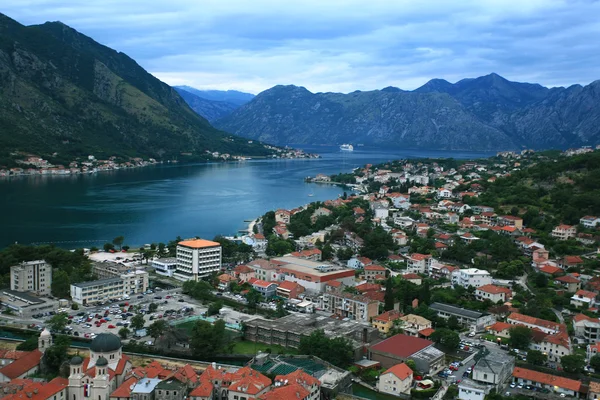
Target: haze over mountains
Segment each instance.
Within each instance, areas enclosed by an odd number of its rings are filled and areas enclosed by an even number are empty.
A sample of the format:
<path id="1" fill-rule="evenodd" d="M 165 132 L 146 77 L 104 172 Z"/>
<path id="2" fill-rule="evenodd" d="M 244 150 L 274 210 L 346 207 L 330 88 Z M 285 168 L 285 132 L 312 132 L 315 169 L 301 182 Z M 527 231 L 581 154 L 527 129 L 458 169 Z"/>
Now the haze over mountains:
<path id="1" fill-rule="evenodd" d="M 276 86 L 259 94 L 251 101 L 224 117 L 214 122 L 215 126 L 238 135 L 276 144 L 326 144 L 357 143 L 415 148 L 475 150 L 491 150 L 525 148 L 563 148 L 582 145 L 594 145 L 600 142 L 600 80 L 585 86 L 575 85 L 565 88 L 547 88 L 536 84 L 511 82 L 494 73 L 474 79 L 464 79 L 454 84 L 441 79 L 434 79 L 414 91 L 405 91 L 391 86 L 380 90 L 348 93 L 312 93 L 303 87 L 293 86 Z"/>
<path id="2" fill-rule="evenodd" d="M 179 93 L 189 106 L 197 113 L 211 122 L 230 114 L 236 109 L 250 101 L 255 97 L 253 94 L 241 92 L 233 90 L 224 91 L 214 90 L 200 90 L 187 86 L 174 86 L 175 90 Z"/>
<path id="3" fill-rule="evenodd" d="M 0 13 L 0 157 L 9 157 L 9 153 L 17 151 L 67 158 L 90 154 L 98 156 L 149 156 L 157 158 L 177 157 L 182 153 L 203 156 L 207 150 L 233 154 L 262 155 L 269 153 L 262 145 L 219 131 L 191 110 L 176 91 L 147 72 L 128 56 L 100 44 L 60 22 L 48 22 L 42 25 L 24 26 Z"/>

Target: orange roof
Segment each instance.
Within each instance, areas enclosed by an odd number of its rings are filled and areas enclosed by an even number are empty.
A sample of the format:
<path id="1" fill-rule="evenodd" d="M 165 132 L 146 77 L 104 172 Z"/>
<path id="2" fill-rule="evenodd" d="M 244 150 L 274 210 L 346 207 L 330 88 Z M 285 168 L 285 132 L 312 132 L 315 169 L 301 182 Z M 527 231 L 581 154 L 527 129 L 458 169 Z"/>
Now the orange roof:
<path id="1" fill-rule="evenodd" d="M 583 263 L 583 260 L 578 256 L 565 256 L 564 258 L 564 262 L 567 264 L 578 264 Z"/>
<path id="2" fill-rule="evenodd" d="M 593 299 L 596 298 L 597 294 L 596 293 L 584 290 L 578 290 L 575 294 L 575 296 Z"/>
<path id="3" fill-rule="evenodd" d="M 15 400 L 19 399 L 36 400 L 46 400 L 53 397 L 60 392 L 67 389 L 68 385 L 68 380 L 64 378 L 58 377 L 48 382 L 27 382 L 20 391 L 2 398 L 5 400 Z"/>
<path id="4" fill-rule="evenodd" d="M 334 287 L 341 287 L 343 283 L 337 280 L 331 280 L 327 282 L 326 285 Z"/>
<path id="5" fill-rule="evenodd" d="M 507 329 L 509 329 L 513 327 L 513 325 L 511 324 L 499 321 L 488 327 L 487 330 L 498 332 L 501 332 Z"/>
<path id="6" fill-rule="evenodd" d="M 211 397 L 213 392 L 214 386 L 209 380 L 205 380 L 198 386 L 189 393 L 189 397 Z"/>
<path id="7" fill-rule="evenodd" d="M 375 291 L 380 291 L 382 288 L 382 286 L 378 284 L 374 283 L 365 283 L 358 285 L 354 288 L 358 291 L 362 293 L 362 292 Z"/>
<path id="8" fill-rule="evenodd" d="M 404 380 L 411 376 L 412 376 L 413 372 L 405 363 L 403 363 L 395 365 L 384 372 L 384 374 L 391 373 L 397 377 L 399 379 L 403 381 Z"/>
<path id="9" fill-rule="evenodd" d="M 503 225 L 502 230 L 509 232 L 514 232 L 518 229 L 516 227 L 512 226 L 504 226 Z"/>
<path id="10" fill-rule="evenodd" d="M 569 275 L 564 275 L 566 276 L 562 276 L 555 279 L 557 281 L 565 283 L 579 283 L 580 281 L 580 280 L 574 277 Z"/>
<path id="11" fill-rule="evenodd" d="M 392 310 L 385 312 L 373 318 L 374 321 L 385 322 L 390 322 L 400 318 L 404 315 L 403 314 L 395 310 Z"/>
<path id="12" fill-rule="evenodd" d="M 139 378 L 133 377 L 131 377 L 123 382 L 117 389 L 110 394 L 110 397 L 126 398 L 130 398 L 131 397 L 131 393 L 133 386 L 137 383 L 138 379 Z"/>
<path id="13" fill-rule="evenodd" d="M 513 312 L 508 317 L 508 319 L 523 323 L 537 326 L 558 331 L 566 330 L 565 326 L 558 323 L 537 318 Z"/>
<path id="14" fill-rule="evenodd" d="M 275 382 L 285 382 L 286 380 L 291 383 L 295 383 L 308 386 L 316 385 L 320 385 L 320 381 L 316 378 L 300 369 L 285 375 L 277 375 L 275 378 Z"/>
<path id="15" fill-rule="evenodd" d="M 540 272 L 548 274 L 553 275 L 562 271 L 560 268 L 549 265 L 546 265 L 539 269 Z"/>
<path id="16" fill-rule="evenodd" d="M 185 240 L 178 243 L 178 245 L 196 249 L 203 248 L 219 246 L 221 246 L 221 244 L 217 242 L 207 240 L 199 239 L 192 239 L 188 240 Z"/>
<path id="17" fill-rule="evenodd" d="M 600 322 L 600 320 L 597 318 L 593 318 L 586 315 L 582 313 L 581 313 L 574 316 L 573 319 L 574 322 L 579 322 L 583 320 L 586 320 L 592 322 Z"/>
<path id="18" fill-rule="evenodd" d="M 254 271 L 254 270 L 246 265 L 242 265 L 244 264 L 240 265 L 239 265 L 234 268 L 234 272 L 239 274 L 246 273 L 250 273 Z"/>
<path id="19" fill-rule="evenodd" d="M 518 367 L 515 367 L 513 371 L 513 376 L 516 378 L 544 384 L 570 390 L 577 392 L 581 390 L 582 383 L 579 381 L 562 377 L 539 372 Z"/>
<path id="20" fill-rule="evenodd" d="M 492 294 L 497 294 L 504 293 L 509 296 L 513 295 L 512 294 L 512 291 L 510 289 L 497 286 L 496 285 L 488 284 L 489 285 L 484 285 L 478 288 L 477 289 L 477 290 Z"/>
<path id="21" fill-rule="evenodd" d="M 369 265 L 364 268 L 365 271 L 386 271 L 386 268 L 382 267 L 384 266 L 377 265 L 373 264 L 375 265 Z"/>
<path id="22" fill-rule="evenodd" d="M 410 258 L 413 260 L 420 261 L 425 260 L 431 258 L 431 255 L 427 254 L 428 255 L 418 253 L 414 253 L 410 255 Z"/>
<path id="23" fill-rule="evenodd" d="M 310 392 L 302 386 L 298 384 L 291 384 L 277 387 L 259 396 L 259 400 L 294 400 L 292 399 L 302 400 L 306 398 L 310 395 Z"/>
<path id="24" fill-rule="evenodd" d="M 562 346 L 570 350 L 571 346 L 568 334 L 565 332 L 561 332 L 553 335 L 547 335 L 544 340 L 544 342 L 552 343 L 553 344 Z"/>
<path id="25" fill-rule="evenodd" d="M 273 282 L 269 282 L 262 280 L 260 280 L 256 279 L 252 284 L 254 286 L 256 286 L 266 288 L 274 284 L 277 285 L 277 284 Z"/>
<path id="26" fill-rule="evenodd" d="M 295 282 L 288 281 L 284 281 L 279 284 L 279 288 L 282 289 L 291 291 L 292 290 L 302 286 Z"/>
<path id="27" fill-rule="evenodd" d="M 426 328 L 421 330 L 417 333 L 422 336 L 428 337 L 435 332 L 435 329 L 431 328 Z"/>
<path id="28" fill-rule="evenodd" d="M 0 374 L 1 374 L 11 379 L 17 378 L 40 364 L 42 353 L 37 349 L 28 353 L 9 364 L 4 367 L 0 369 Z"/>
<path id="29" fill-rule="evenodd" d="M 257 233 L 255 235 L 254 233 L 254 238 L 258 240 L 264 240 L 265 238 L 265 236 L 263 234 Z"/>
<path id="30" fill-rule="evenodd" d="M 402 275 L 402 278 L 406 280 L 408 280 L 423 279 L 418 274 L 414 273 L 409 273 Z"/>
<path id="31" fill-rule="evenodd" d="M 271 380 L 264 375 L 258 372 L 254 371 L 247 374 L 239 379 L 232 382 L 228 389 L 231 392 L 240 392 L 245 393 L 251 395 L 256 395 L 262 391 L 267 387 L 271 385 Z"/>

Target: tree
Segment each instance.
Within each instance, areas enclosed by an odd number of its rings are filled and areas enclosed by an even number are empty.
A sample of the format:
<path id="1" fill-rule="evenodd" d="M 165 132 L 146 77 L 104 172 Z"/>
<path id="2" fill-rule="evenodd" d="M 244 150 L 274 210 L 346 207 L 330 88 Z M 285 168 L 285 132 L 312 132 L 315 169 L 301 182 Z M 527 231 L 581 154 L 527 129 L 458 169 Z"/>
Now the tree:
<path id="1" fill-rule="evenodd" d="M 341 247 L 343 248 L 339 248 L 336 255 L 341 260 L 348 260 L 353 257 L 354 252 L 351 248 L 345 247 Z"/>
<path id="2" fill-rule="evenodd" d="M 594 354 L 596 355 L 592 356 L 589 362 L 591 367 L 597 372 L 600 372 L 600 354 Z"/>
<path id="3" fill-rule="evenodd" d="M 223 302 L 221 301 L 217 301 L 210 304 L 207 311 L 207 315 L 210 316 L 218 314 L 223 306 Z"/>
<path id="4" fill-rule="evenodd" d="M 460 325 L 456 316 L 451 316 L 450 318 L 449 316 L 447 323 L 448 329 L 455 331 L 459 329 Z"/>
<path id="5" fill-rule="evenodd" d="M 206 321 L 198 320 L 192 330 L 190 341 L 190 346 L 194 355 L 203 359 L 209 359 L 223 351 L 225 344 L 225 322 L 222 320 L 218 320 L 212 325 Z"/>
<path id="6" fill-rule="evenodd" d="M 70 345 L 70 340 L 68 336 L 60 335 L 55 338 L 53 345 L 46 349 L 43 356 L 43 364 L 45 368 L 48 372 L 54 372 L 59 371 L 62 364 L 66 361 L 68 356 L 67 351 Z"/>
<path id="7" fill-rule="evenodd" d="M 353 348 L 351 343 L 346 337 L 338 337 L 331 339 L 325 336 L 324 330 L 315 330 L 308 336 L 303 336 L 300 341 L 299 354 L 313 355 L 331 363 L 341 368 L 345 368 L 353 362 Z"/>
<path id="8" fill-rule="evenodd" d="M 254 309 L 255 309 L 262 298 L 261 294 L 253 288 L 251 288 L 246 295 L 246 298 L 248 302 L 248 307 Z"/>
<path id="9" fill-rule="evenodd" d="M 76 303 L 72 303 L 71 305 L 71 309 L 75 311 L 79 310 L 79 305 Z"/>
<path id="10" fill-rule="evenodd" d="M 127 339 L 130 333 L 130 330 L 126 327 L 122 327 L 118 332 L 119 336 L 123 339 Z"/>
<path id="11" fill-rule="evenodd" d="M 114 250 L 114 245 L 111 243 L 105 243 L 103 246 L 104 251 L 109 252 L 110 250 Z"/>
<path id="12" fill-rule="evenodd" d="M 112 244 L 116 246 L 119 246 L 120 251 L 122 248 L 123 243 L 125 238 L 123 237 L 125 236 L 118 236 L 113 239 Z"/>
<path id="13" fill-rule="evenodd" d="M 534 279 L 535 286 L 539 288 L 544 288 L 548 286 L 548 278 L 545 274 L 541 273 L 537 273 Z"/>
<path id="14" fill-rule="evenodd" d="M 70 295 L 70 278 L 67 272 L 63 270 L 58 269 L 53 272 L 53 277 L 51 284 L 51 292 L 53 296 L 60 298 L 68 298 Z"/>
<path id="15" fill-rule="evenodd" d="M 460 341 L 460 337 L 456 332 L 446 328 L 438 328 L 432 333 L 430 337 L 432 341 L 436 342 L 445 347 L 446 349 L 451 350 L 458 348 Z"/>
<path id="16" fill-rule="evenodd" d="M 334 252 L 334 251 L 331 245 L 328 244 L 324 246 L 322 250 L 322 259 L 325 260 L 329 260 L 333 258 Z"/>
<path id="17" fill-rule="evenodd" d="M 275 314 L 277 318 L 280 318 L 287 315 L 289 313 L 284 309 L 283 305 L 283 301 L 278 301 L 276 307 L 276 312 Z"/>
<path id="18" fill-rule="evenodd" d="M 155 339 L 156 339 L 161 336 L 167 331 L 169 327 L 168 323 L 164 320 L 160 319 L 155 321 L 151 324 L 150 325 L 147 330 L 148 335 Z"/>
<path id="19" fill-rule="evenodd" d="M 407 359 L 405 363 L 415 374 L 417 371 L 417 369 L 415 361 L 411 359 Z"/>
<path id="20" fill-rule="evenodd" d="M 508 341 L 511 347 L 519 349 L 524 350 L 528 349 L 532 339 L 532 334 L 530 329 L 524 326 L 515 326 L 508 331 L 510 336 Z"/>
<path id="21" fill-rule="evenodd" d="M 149 311 L 153 313 L 154 311 L 155 313 L 158 308 L 158 304 L 154 303 L 150 303 L 149 306 Z"/>
<path id="22" fill-rule="evenodd" d="M 46 325 L 50 328 L 51 331 L 56 332 L 60 332 L 65 329 L 66 325 L 67 327 L 68 315 L 65 313 L 58 313 L 60 314 L 56 314 L 46 321 Z"/>
<path id="23" fill-rule="evenodd" d="M 582 371 L 585 365 L 585 360 L 583 356 L 576 354 L 568 355 L 561 357 L 561 364 L 565 372 L 572 373 L 578 373 Z"/>
<path id="24" fill-rule="evenodd" d="M 395 298 L 393 281 L 391 277 L 386 280 L 385 292 L 384 297 L 384 310 L 387 311 L 394 309 Z"/>
<path id="25" fill-rule="evenodd" d="M 135 331 L 143 328 L 145 323 L 144 318 L 142 314 L 137 314 L 131 318 L 131 328 Z"/>
<path id="26" fill-rule="evenodd" d="M 19 344 L 16 348 L 16 350 L 23 351 L 32 351 L 38 348 L 38 337 L 34 336 L 30 336 L 32 337 L 27 338 L 27 340 Z"/>
<path id="27" fill-rule="evenodd" d="M 547 355 L 538 350 L 528 350 L 526 360 L 529 364 L 541 366 L 545 364 L 547 360 Z"/>

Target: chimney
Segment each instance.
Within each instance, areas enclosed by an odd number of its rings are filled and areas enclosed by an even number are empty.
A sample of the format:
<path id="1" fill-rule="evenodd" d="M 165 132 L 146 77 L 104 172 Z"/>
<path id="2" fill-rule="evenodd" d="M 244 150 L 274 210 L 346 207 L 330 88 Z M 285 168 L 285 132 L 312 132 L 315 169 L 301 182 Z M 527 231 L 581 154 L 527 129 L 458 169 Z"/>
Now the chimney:
<path id="1" fill-rule="evenodd" d="M 366 327 L 364 327 L 362 333 L 362 341 L 363 343 L 367 343 L 368 339 L 368 331 Z"/>

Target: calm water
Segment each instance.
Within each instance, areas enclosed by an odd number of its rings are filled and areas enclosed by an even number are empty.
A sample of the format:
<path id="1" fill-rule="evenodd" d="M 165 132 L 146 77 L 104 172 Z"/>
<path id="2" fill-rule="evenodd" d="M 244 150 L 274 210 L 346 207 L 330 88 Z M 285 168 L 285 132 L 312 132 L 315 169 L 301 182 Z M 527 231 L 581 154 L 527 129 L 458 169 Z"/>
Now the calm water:
<path id="1" fill-rule="evenodd" d="M 13 243 L 51 243 L 70 248 L 100 245 L 119 235 L 124 235 L 126 244 L 133 245 L 155 242 L 166 242 L 178 236 L 212 238 L 217 234 L 235 234 L 238 230 L 247 228 L 247 221 L 275 208 L 293 208 L 312 201 L 334 199 L 343 191 L 338 187 L 304 183 L 303 178 L 321 173 L 330 174 L 349 171 L 366 163 L 375 163 L 403 158 L 442 157 L 467 158 L 483 157 L 492 155 L 488 153 L 394 150 L 358 148 L 352 153 L 342 152 L 332 147 L 316 147 L 307 149 L 322 154 L 322 159 L 310 160 L 255 161 L 233 163 L 190 165 L 169 165 L 123 171 L 106 172 L 87 176 L 59 177 L 20 177 L 0 180 L 0 247 Z"/>

